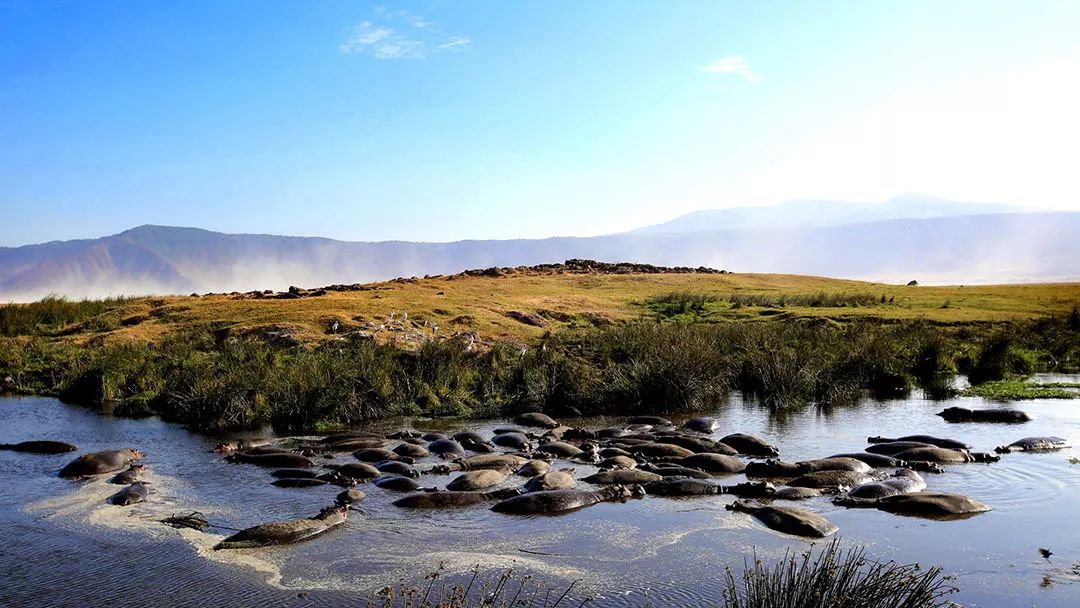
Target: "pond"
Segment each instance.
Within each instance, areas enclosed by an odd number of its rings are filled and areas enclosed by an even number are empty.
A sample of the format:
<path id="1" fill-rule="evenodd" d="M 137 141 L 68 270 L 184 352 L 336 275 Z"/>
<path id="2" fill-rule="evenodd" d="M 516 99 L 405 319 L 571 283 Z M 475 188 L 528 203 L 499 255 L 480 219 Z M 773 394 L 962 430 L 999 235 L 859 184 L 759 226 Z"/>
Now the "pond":
<path id="1" fill-rule="evenodd" d="M 707 605 L 719 600 L 726 566 L 739 570 L 747 558 L 778 559 L 787 550 L 804 551 L 812 543 L 770 531 L 747 515 L 724 510 L 733 497 L 647 498 L 621 503 L 604 503 L 557 517 L 519 517 L 490 512 L 489 505 L 418 512 L 391 506 L 402 495 L 365 484 L 364 514 L 352 513 L 344 526 L 308 543 L 260 550 L 211 551 L 223 535 L 169 528 L 158 521 L 169 515 L 199 510 L 213 523 L 240 528 L 271 520 L 308 516 L 331 504 L 340 487 L 291 489 L 274 487 L 268 470 L 226 462 L 211 450 L 218 441 L 156 419 L 119 419 L 47 398 L 0 397 L 0 443 L 43 438 L 72 442 L 83 452 L 120 447 L 143 449 L 152 491 L 149 501 L 130 507 L 110 506 L 104 500 L 118 488 L 103 481 L 77 482 L 56 477 L 56 471 L 73 457 L 0 452 L 0 483 L 4 489 L 0 520 L 6 538 L 0 550 L 0 606 L 87 606 L 137 599 L 170 606 L 221 605 L 300 606 L 365 605 L 372 591 L 405 580 L 418 585 L 442 564 L 445 573 L 464 573 L 477 565 L 494 574 L 511 567 L 561 591 L 575 581 L 572 597 L 593 597 L 590 606 Z M 817 512 L 839 526 L 843 544 L 863 544 L 874 559 L 942 566 L 961 591 L 951 599 L 972 607 L 1074 607 L 1080 597 L 1080 466 L 1068 463 L 1080 450 L 1007 454 L 997 463 L 947 466 L 945 474 L 925 476 L 930 490 L 961 492 L 992 506 L 993 511 L 964 520 L 947 522 L 901 517 L 870 509 L 843 509 L 824 496 L 793 505 Z M 928 434 L 961 439 L 983 452 L 1026 436 L 1055 435 L 1080 441 L 1080 401 L 1037 400 L 1011 404 L 1034 417 L 1024 425 L 947 423 L 933 414 L 949 406 L 1001 407 L 972 397 L 934 402 L 916 394 L 903 400 L 871 401 L 829 411 L 810 409 L 780 419 L 736 395 L 714 413 L 720 424 L 715 439 L 734 431 L 757 435 L 780 447 L 783 460 L 794 461 L 865 449 L 868 435 Z M 508 421 L 396 420 L 379 428 L 468 429 L 488 434 Z M 442 487 L 451 478 L 445 475 L 423 475 L 421 485 Z M 587 419 L 572 426 L 611 426 L 619 419 Z M 594 467 L 570 463 L 579 478 L 594 472 Z M 1077 376 L 1046 376 L 1038 379 L 1077 382 Z M 730 476 L 724 484 L 742 482 L 743 476 Z"/>

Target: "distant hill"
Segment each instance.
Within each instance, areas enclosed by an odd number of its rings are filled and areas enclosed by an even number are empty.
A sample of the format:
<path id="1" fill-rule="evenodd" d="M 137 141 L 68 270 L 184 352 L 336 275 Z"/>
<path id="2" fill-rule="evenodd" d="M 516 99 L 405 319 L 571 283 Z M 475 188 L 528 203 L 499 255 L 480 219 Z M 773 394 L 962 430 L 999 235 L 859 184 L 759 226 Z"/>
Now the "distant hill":
<path id="1" fill-rule="evenodd" d="M 375 281 L 398 277 L 457 273 L 468 268 L 543 264 L 574 258 L 636 262 L 670 266 L 706 266 L 740 272 L 777 272 L 896 282 L 918 279 L 920 283 L 988 283 L 1080 280 L 1080 212 L 995 214 L 927 219 L 902 219 L 833 226 L 734 229 L 672 233 L 639 232 L 586 238 L 468 241 L 448 243 L 382 242 L 345 242 L 330 239 L 218 233 L 194 228 L 144 226 L 99 239 L 56 242 L 0 249 L 0 301 L 25 301 L 53 293 L 76 297 L 128 294 L 241 291 Z"/>
<path id="2" fill-rule="evenodd" d="M 633 232 L 646 234 L 700 232 L 769 228 L 773 229 L 818 226 L 830 226 L 898 219 L 922 219 L 1019 212 L 1021 208 L 997 204 L 956 202 L 908 192 L 880 203 L 863 203 L 823 200 L 795 200 L 771 207 L 739 207 L 697 211 L 667 222 L 638 229 Z"/>

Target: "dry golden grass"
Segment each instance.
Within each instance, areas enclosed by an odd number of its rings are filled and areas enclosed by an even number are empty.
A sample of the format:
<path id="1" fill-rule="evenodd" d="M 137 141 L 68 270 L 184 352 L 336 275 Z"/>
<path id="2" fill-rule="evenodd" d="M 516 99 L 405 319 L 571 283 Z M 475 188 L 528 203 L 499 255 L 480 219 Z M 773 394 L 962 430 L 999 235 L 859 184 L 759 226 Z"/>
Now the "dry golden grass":
<path id="1" fill-rule="evenodd" d="M 336 321 L 340 332 L 360 330 L 372 333 L 381 341 L 411 342 L 425 335 L 445 336 L 474 331 L 483 339 L 528 340 L 546 331 L 630 320 L 654 314 L 641 304 L 649 298 L 674 292 L 710 294 L 724 300 L 711 307 L 703 320 L 743 319 L 748 320 L 783 317 L 825 317 L 840 321 L 866 317 L 888 320 L 921 319 L 939 323 L 976 323 L 1004 321 L 1067 313 L 1080 302 L 1080 283 L 915 287 L 793 275 L 765 274 L 639 274 L 617 275 L 585 274 L 515 274 L 499 277 L 453 276 L 378 283 L 363 291 L 330 292 L 323 296 L 294 299 L 251 299 L 228 295 L 150 298 L 133 302 L 109 314 L 119 314 L 120 326 L 102 333 L 100 323 L 70 328 L 71 338 L 154 340 L 162 335 L 191 326 L 215 325 L 233 332 L 280 330 L 306 342 L 331 338 L 328 328 Z M 819 293 L 867 294 L 893 302 L 857 307 L 732 307 L 725 300 L 732 294 L 803 295 Z M 548 326 L 538 327 L 511 318 L 508 313 L 516 311 L 542 316 Z M 398 320 L 408 312 L 402 331 L 379 330 L 392 311 Z"/>

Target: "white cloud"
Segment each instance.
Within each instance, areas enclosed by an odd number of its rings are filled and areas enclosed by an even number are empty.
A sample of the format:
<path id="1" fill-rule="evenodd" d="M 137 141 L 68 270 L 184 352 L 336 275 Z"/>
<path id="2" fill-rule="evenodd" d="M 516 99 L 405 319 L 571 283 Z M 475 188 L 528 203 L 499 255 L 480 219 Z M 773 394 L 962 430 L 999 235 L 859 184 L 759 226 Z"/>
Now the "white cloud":
<path id="1" fill-rule="evenodd" d="M 424 59 L 429 55 L 436 52 L 461 50 L 471 44 L 471 38 L 447 34 L 436 24 L 420 16 L 404 11 L 390 11 L 383 7 L 377 7 L 374 13 L 388 21 L 402 24 L 406 28 L 404 33 L 386 25 L 379 25 L 367 20 L 361 22 L 354 27 L 351 35 L 338 47 L 341 54 L 366 54 L 380 60 L 397 59 Z"/>
<path id="2" fill-rule="evenodd" d="M 760 78 L 757 74 L 752 71 L 743 57 L 739 56 L 730 56 L 714 60 L 708 64 L 699 68 L 699 71 L 716 74 L 733 75 L 741 77 L 748 82 L 757 82 Z"/>

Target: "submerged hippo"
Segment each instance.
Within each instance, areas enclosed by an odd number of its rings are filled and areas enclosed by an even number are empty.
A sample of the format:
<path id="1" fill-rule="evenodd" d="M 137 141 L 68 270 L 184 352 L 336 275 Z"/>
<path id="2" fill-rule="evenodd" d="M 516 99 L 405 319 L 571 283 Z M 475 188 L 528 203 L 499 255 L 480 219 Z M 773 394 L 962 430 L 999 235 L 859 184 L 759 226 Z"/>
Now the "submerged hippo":
<path id="1" fill-rule="evenodd" d="M 869 453 L 885 455 L 894 457 L 901 452 L 909 449 L 925 447 L 937 447 L 927 443 L 912 441 L 893 441 L 895 442 L 877 443 L 869 446 L 864 450 Z"/>
<path id="2" fill-rule="evenodd" d="M 688 430 L 705 434 L 711 433 L 718 428 L 718 423 L 715 418 L 709 417 L 697 417 L 686 421 L 683 426 Z"/>
<path id="3" fill-rule="evenodd" d="M 616 469 L 612 470 L 601 471 L 583 478 L 582 480 L 588 483 L 599 485 L 617 484 L 621 485 L 642 484 L 662 479 L 661 476 L 655 473 L 638 469 Z"/>
<path id="4" fill-rule="evenodd" d="M 878 499 L 849 499 L 841 503 L 845 506 L 868 506 L 896 514 L 941 519 L 960 519 L 991 510 L 990 507 L 974 499 L 958 494 L 921 491 L 894 495 Z"/>
<path id="5" fill-rule="evenodd" d="M 462 457 L 466 454 L 464 448 L 455 440 L 447 438 L 441 438 L 433 441 L 426 447 L 431 453 L 446 457 L 451 456 L 457 456 Z"/>
<path id="6" fill-rule="evenodd" d="M 649 425 L 658 427 L 663 426 L 673 426 L 673 423 L 669 420 L 665 418 L 657 416 L 641 415 L 643 416 L 635 416 L 630 418 L 627 423 L 632 425 L 641 424 Z"/>
<path id="7" fill-rule="evenodd" d="M 957 407 L 950 407 L 936 414 L 948 422 L 984 422 L 1021 423 L 1030 421 L 1031 417 L 1023 411 L 1011 409 L 989 409 L 975 410 Z"/>
<path id="8" fill-rule="evenodd" d="M 739 433 L 735 433 L 723 437 L 720 442 L 734 448 L 738 453 L 752 456 L 771 457 L 779 455 L 779 450 L 774 446 L 755 436 Z"/>
<path id="9" fill-rule="evenodd" d="M 787 534 L 810 538 L 824 538 L 837 532 L 839 528 L 819 515 L 805 510 L 790 507 L 764 506 L 741 500 L 725 506 L 729 510 L 748 513 L 771 529 Z"/>
<path id="10" fill-rule="evenodd" d="M 349 505 L 364 499 L 367 495 L 365 493 L 357 489 L 347 489 L 338 494 L 335 500 L 336 505 L 341 506 Z"/>
<path id="11" fill-rule="evenodd" d="M 314 517 L 267 523 L 248 528 L 230 536 L 214 546 L 214 550 L 231 549 L 241 549 L 293 543 L 312 538 L 344 523 L 347 516 L 347 509 L 343 505 L 324 509 Z"/>
<path id="12" fill-rule="evenodd" d="M 632 457 L 626 456 L 612 456 L 602 460 L 596 464 L 597 467 L 603 469 L 625 469 L 636 468 L 638 463 Z"/>
<path id="13" fill-rule="evenodd" d="M 513 423 L 522 426 L 550 429 L 560 426 L 559 423 L 549 416 L 545 414 L 537 412 L 531 412 L 519 415 L 514 418 Z"/>
<path id="14" fill-rule="evenodd" d="M 859 473 L 868 473 L 872 470 L 871 466 L 861 460 L 850 458 L 841 457 L 837 458 L 827 458 L 802 461 L 795 463 L 801 473 L 811 473 L 823 471 L 849 471 Z"/>
<path id="15" fill-rule="evenodd" d="M 803 487 L 834 490 L 842 487 L 846 488 L 856 486 L 874 480 L 871 476 L 864 472 L 837 470 L 826 470 L 808 473 L 791 480 L 786 484 L 791 487 Z"/>
<path id="16" fill-rule="evenodd" d="M 943 448 L 956 449 L 971 450 L 973 447 L 961 441 L 947 438 L 943 438 L 927 435 L 908 435 L 896 438 L 887 438 L 879 436 L 868 437 L 867 442 L 872 444 L 883 443 L 891 443 L 901 441 L 911 441 L 924 443 Z"/>
<path id="17" fill-rule="evenodd" d="M 408 492 L 424 490 L 416 480 L 408 477 L 396 475 L 381 476 L 373 481 L 374 485 L 380 488 L 392 491 L 403 492 Z"/>
<path id="18" fill-rule="evenodd" d="M 213 451 L 223 453 L 246 450 L 261 447 L 268 446 L 275 442 L 275 438 L 265 437 L 251 437 L 249 438 L 243 438 L 225 441 L 217 445 Z"/>
<path id="19" fill-rule="evenodd" d="M 406 442 L 403 442 L 392 449 L 393 452 L 399 456 L 414 458 L 423 458 L 429 456 L 429 451 L 421 446 Z"/>
<path id="20" fill-rule="evenodd" d="M 143 458 L 144 454 L 138 450 L 130 448 L 109 450 L 85 454 L 64 466 L 59 472 L 59 476 L 67 478 L 106 474 L 118 471 L 128 466 L 133 462 Z"/>
<path id="21" fill-rule="evenodd" d="M 536 451 L 553 455 L 562 458 L 574 457 L 582 454 L 583 450 L 571 444 L 560 441 L 555 441 L 541 444 Z"/>
<path id="22" fill-rule="evenodd" d="M 448 508 L 469 506 L 492 500 L 497 500 L 518 494 L 518 489 L 503 489 L 485 492 L 475 491 L 445 491 L 423 492 L 408 495 L 393 502 L 394 506 L 401 508 L 422 509 Z"/>
<path id="23" fill-rule="evenodd" d="M 646 494 L 641 486 L 611 485 L 596 491 L 568 489 L 535 492 L 524 494 L 503 500 L 493 506 L 492 510 L 497 512 L 522 515 L 541 514 L 549 515 L 563 513 L 607 501 L 625 501 L 631 498 L 641 498 Z"/>
<path id="24" fill-rule="evenodd" d="M 768 459 L 764 461 L 751 462 L 746 465 L 745 474 L 749 477 L 761 478 L 784 477 L 794 477 L 804 473 L 798 464 L 785 462 L 777 459 Z"/>
<path id="25" fill-rule="evenodd" d="M 863 483 L 851 489 L 844 498 L 836 500 L 837 504 L 843 504 L 843 500 L 847 498 L 866 499 L 877 499 L 900 494 L 920 491 L 926 488 L 925 480 L 915 471 L 908 469 L 902 469 L 897 471 L 889 478 L 882 481 Z"/>
<path id="26" fill-rule="evenodd" d="M 692 479 L 674 478 L 668 479 L 660 478 L 643 484 L 647 495 L 666 496 L 688 496 L 724 494 L 724 488 L 719 484 L 709 480 L 701 479 Z"/>
<path id="27" fill-rule="evenodd" d="M 1054 436 L 1046 436 L 1042 437 L 1029 437 L 1018 440 L 1008 445 L 995 447 L 995 452 L 1000 453 L 1007 453 L 1020 451 L 1027 452 L 1038 452 L 1053 451 L 1068 448 L 1070 447 L 1067 440 Z"/>
<path id="28" fill-rule="evenodd" d="M 383 473 L 370 464 L 364 463 L 347 463 L 347 464 L 331 467 L 336 471 L 345 476 L 359 481 L 374 479 L 380 476 Z"/>
<path id="29" fill-rule="evenodd" d="M 0 450 L 14 451 L 18 452 L 40 454 L 58 454 L 71 452 L 77 450 L 76 446 L 64 442 L 45 440 L 32 440 L 12 444 L 4 443 L 0 443 Z"/>
<path id="30" fill-rule="evenodd" d="M 705 453 L 700 453 L 681 458 L 673 463 L 680 466 L 697 469 L 713 474 L 731 474 L 743 472 L 747 466 L 744 463 L 735 457 L 721 454 Z"/>
<path id="31" fill-rule="evenodd" d="M 149 494 L 149 488 L 147 482 L 135 482 L 116 493 L 109 498 L 109 502 L 114 505 L 125 506 L 141 502 L 147 498 Z"/>
<path id="32" fill-rule="evenodd" d="M 409 464 L 403 462 L 391 460 L 378 462 L 373 465 L 379 472 L 399 475 L 411 477 L 419 477 L 419 471 Z"/>
<path id="33" fill-rule="evenodd" d="M 496 434 L 492 440 L 493 445 L 514 449 L 525 450 L 530 448 L 530 442 L 528 438 L 525 434 L 518 432 L 506 432 L 508 433 Z"/>
<path id="34" fill-rule="evenodd" d="M 882 454 L 877 454 L 865 452 L 859 453 L 846 453 L 838 454 L 828 457 L 828 459 L 835 459 L 842 458 L 858 460 L 867 464 L 872 468 L 895 468 L 904 466 L 905 462 L 894 457 Z"/>
<path id="35" fill-rule="evenodd" d="M 667 443 L 645 443 L 629 447 L 628 451 L 635 455 L 650 458 L 681 458 L 693 455 L 695 452 L 689 449 L 673 444 Z"/>
<path id="36" fill-rule="evenodd" d="M 658 440 L 668 444 L 675 445 L 689 450 L 695 453 L 708 452 L 729 455 L 736 455 L 740 452 L 733 447 L 722 442 L 703 437 L 690 436 L 682 434 L 663 434 L 658 437 Z"/>
<path id="37" fill-rule="evenodd" d="M 226 457 L 231 462 L 236 462 L 271 468 L 280 468 L 284 467 L 293 468 L 309 468 L 314 466 L 313 462 L 305 456 L 289 452 L 258 454 L 253 454 L 245 452 L 239 452 Z"/>
<path id="38" fill-rule="evenodd" d="M 504 469 L 515 469 L 529 460 L 514 454 L 479 454 L 434 467 L 431 472 L 438 473 L 447 473 L 459 470 Z"/>
<path id="39" fill-rule="evenodd" d="M 994 462 L 1000 460 L 1000 456 L 992 454 L 934 447 L 917 447 L 898 453 L 896 458 L 909 462 L 928 462 L 942 464 L 956 464 L 972 462 Z"/>
<path id="40" fill-rule="evenodd" d="M 671 464 L 666 464 L 661 466 L 653 465 L 645 465 L 640 469 L 655 473 L 663 477 L 684 477 L 696 479 L 711 479 L 713 476 L 706 472 L 699 470 Z"/>
<path id="41" fill-rule="evenodd" d="M 383 448 L 363 448 L 352 453 L 353 457 L 362 462 L 371 462 L 371 463 L 389 460 L 400 460 L 404 462 L 412 462 L 410 457 L 401 456 L 391 450 Z"/>
<path id="42" fill-rule="evenodd" d="M 787 500 L 802 500 L 819 496 L 824 492 L 819 488 L 799 487 L 783 486 L 775 489 L 767 498 Z"/>
<path id="43" fill-rule="evenodd" d="M 547 472 L 539 476 L 531 478 L 522 488 L 524 492 L 533 492 L 575 488 L 576 481 L 573 475 L 575 469 L 560 469 Z"/>
<path id="44" fill-rule="evenodd" d="M 447 484 L 446 489 L 452 491 L 474 491 L 489 488 L 504 482 L 507 478 L 506 470 L 490 469 L 479 470 L 466 472 L 459 475 Z"/>
<path id="45" fill-rule="evenodd" d="M 109 481 L 110 484 L 123 485 L 129 485 L 137 482 L 139 474 L 140 474 L 146 469 L 145 465 L 135 463 L 131 465 L 125 470 L 112 477 Z"/>
<path id="46" fill-rule="evenodd" d="M 366 438 L 352 438 L 319 446 L 321 450 L 333 452 L 349 452 L 363 449 L 383 447 L 386 443 L 384 439 Z"/>
<path id="47" fill-rule="evenodd" d="M 542 475 L 550 470 L 551 464 L 542 460 L 529 460 L 514 471 L 516 475 L 529 478 Z"/>

